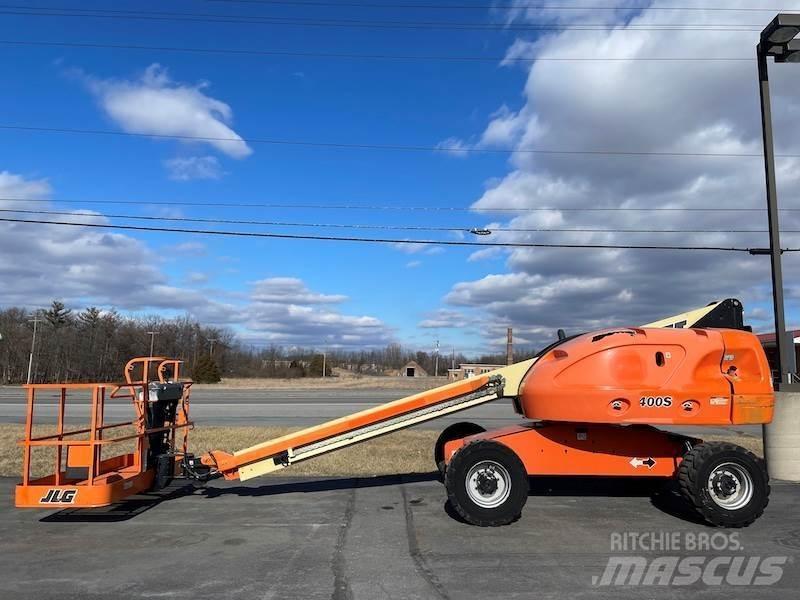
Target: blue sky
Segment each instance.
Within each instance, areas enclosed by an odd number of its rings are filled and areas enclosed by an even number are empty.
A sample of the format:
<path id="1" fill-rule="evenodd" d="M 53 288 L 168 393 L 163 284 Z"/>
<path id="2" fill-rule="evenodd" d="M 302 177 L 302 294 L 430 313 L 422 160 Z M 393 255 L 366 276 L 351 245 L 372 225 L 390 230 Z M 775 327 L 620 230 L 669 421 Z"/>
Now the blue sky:
<path id="1" fill-rule="evenodd" d="M 48 208 L 150 215 L 346 223 L 480 226 L 513 222 L 504 214 L 168 207 L 169 201 L 472 207 L 581 205 L 647 206 L 684 197 L 692 182 L 717 180 L 743 206 L 761 205 L 757 162 L 744 195 L 735 170 L 683 164 L 649 170 L 638 163 L 620 167 L 620 157 L 585 165 L 473 150 L 523 146 L 533 140 L 545 147 L 655 149 L 680 146 L 758 148 L 749 64 L 725 66 L 719 77 L 709 76 L 701 93 L 686 70 L 651 74 L 664 88 L 637 102 L 628 94 L 615 95 L 614 80 L 633 82 L 643 71 L 619 73 L 603 66 L 565 64 L 555 76 L 549 63 L 506 67 L 497 62 L 402 61 L 218 55 L 158 51 L 39 47 L 0 45 L 0 124 L 138 131 L 143 117 L 126 118 L 128 107 L 113 107 L 115 93 L 146 87 L 147 71 L 158 89 L 179 90 L 226 105 L 231 113 L 217 120 L 243 138 L 410 145 L 465 144 L 466 154 L 318 148 L 250 143 L 247 156 L 211 144 L 147 138 L 0 131 L 0 170 L 12 183 L 39 182 L 46 188 L 30 195 L 51 199 Z M 506 325 L 515 325 L 524 341 L 540 343 L 558 326 L 582 327 L 660 317 L 724 296 L 740 296 L 766 328 L 767 262 L 717 265 L 683 257 L 596 255 L 587 259 L 571 251 L 531 256 L 504 252 L 482 257 L 465 248 L 400 249 L 394 246 L 242 239 L 121 232 L 137 249 L 107 256 L 121 278 L 130 262 L 141 261 L 146 285 L 169 286 L 173 298 L 149 302 L 145 290 L 130 295 L 119 280 L 110 294 L 99 280 L 76 282 L 81 269 L 60 268 L 41 288 L 32 283 L 25 296 L 34 305 L 56 294 L 76 306 L 93 303 L 137 313 L 192 314 L 235 329 L 248 341 L 314 344 L 314 329 L 304 330 L 316 309 L 333 323 L 318 345 L 366 345 L 394 340 L 429 349 L 435 338 L 473 353 L 492 346 Z M 570 51 L 569 31 L 544 37 L 513 31 L 303 27 L 2 14 L 0 39 L 370 54 L 504 56 L 515 43 L 531 56 Z M 186 0 L 177 2 L 30 3 L 39 6 L 349 19 L 539 23 L 611 22 L 624 29 L 631 19 L 766 22 L 770 15 L 668 13 L 644 10 L 594 13 L 468 10 L 450 11 L 274 5 Z M 716 101 L 730 99 L 740 89 L 745 92 L 708 127 L 687 119 L 685 137 L 670 141 L 659 131 L 603 131 L 603 122 L 614 123 L 626 101 L 638 103 L 633 112 L 697 112 Z M 258 327 L 259 310 L 251 311 L 253 289 L 285 285 L 287 277 L 298 281 L 287 297 L 270 303 L 310 308 L 293 336 L 290 321 L 279 335 L 263 323 L 282 321 L 274 312 Z M 666 265 L 691 283 L 706 269 L 723 275 L 688 292 L 664 293 L 657 281 L 641 276 L 654 264 Z M 666 34 L 632 32 L 613 53 L 676 53 Z M 753 34 L 741 32 L 717 35 L 720 54 L 749 56 Z M 345 339 L 352 323 L 340 316 L 376 318 L 374 332 Z M 299 302 L 291 296 L 299 290 L 346 296 L 347 300 Z M 141 200 L 141 206 L 80 205 L 69 200 Z M 9 270 L 0 299 L 6 306 L 20 301 Z M 621 186 L 603 173 L 628 172 L 637 185 Z M 359 231 L 393 237 L 432 237 L 440 234 Z M 175 173 L 175 164 L 209 167 L 202 179 L 197 171 Z M 603 31 L 584 33 L 581 39 L 603 37 L 612 47 L 615 39 Z M 221 228 L 300 232 L 276 227 L 217 226 Z M 794 82 L 780 77 L 776 85 L 788 97 Z M 93 257 L 61 256 L 68 268 Z M 42 249 L 16 249 L 21 261 Z M 588 86 L 570 95 L 569 86 L 594 79 Z M 571 224 L 595 224 L 590 212 Z M 555 212 L 547 223 L 564 223 L 564 214 Z M 595 261 L 603 265 L 586 271 L 580 265 Z M 578 132 L 569 123 L 590 122 Z M 690 94 L 698 109 L 684 103 Z M 696 235 L 681 242 L 702 242 Z M 630 269 L 613 268 L 622 260 Z"/>

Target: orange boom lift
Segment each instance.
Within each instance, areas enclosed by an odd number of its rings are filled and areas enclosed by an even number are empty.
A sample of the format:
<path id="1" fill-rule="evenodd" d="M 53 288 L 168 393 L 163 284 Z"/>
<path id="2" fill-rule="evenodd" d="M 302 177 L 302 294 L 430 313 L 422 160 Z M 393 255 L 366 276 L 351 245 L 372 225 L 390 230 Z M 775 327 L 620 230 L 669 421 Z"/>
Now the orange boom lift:
<path id="1" fill-rule="evenodd" d="M 711 524 L 733 527 L 748 525 L 764 511 L 770 490 L 764 462 L 743 448 L 730 443 L 705 443 L 698 439 L 659 430 L 652 425 L 721 426 L 770 423 L 774 400 L 770 369 L 758 339 L 743 327 L 741 303 L 728 300 L 641 328 L 613 328 L 560 339 L 529 360 L 388 403 L 235 452 L 212 451 L 198 457 L 187 453 L 189 393 L 191 382 L 180 379 L 180 361 L 165 359 L 136 359 L 128 364 L 124 384 L 28 385 L 28 407 L 22 484 L 16 487 L 16 505 L 23 507 L 105 506 L 135 492 L 162 487 L 179 474 L 203 481 L 216 477 L 247 480 L 350 445 L 504 397 L 512 398 L 516 412 L 529 420 L 518 425 L 488 432 L 473 423 L 457 423 L 442 431 L 433 452 L 452 505 L 468 522 L 483 526 L 504 525 L 518 518 L 527 499 L 529 475 L 656 477 L 677 482 L 684 497 Z M 57 433 L 34 438 L 32 423 L 37 391 L 51 389 L 60 393 Z M 91 428 L 68 432 L 64 430 L 66 392 L 80 389 L 91 391 Z M 135 407 L 135 421 L 104 426 L 103 409 L 108 388 L 111 398 L 126 397 Z M 43 446 L 55 448 L 56 473 L 40 479 L 30 479 L 31 450 Z M 123 441 L 135 441 L 134 452 L 104 459 L 103 450 Z M 124 426 L 133 427 L 136 433 L 111 439 L 106 432 Z M 131 374 L 137 367 L 141 375 L 135 379 Z"/>

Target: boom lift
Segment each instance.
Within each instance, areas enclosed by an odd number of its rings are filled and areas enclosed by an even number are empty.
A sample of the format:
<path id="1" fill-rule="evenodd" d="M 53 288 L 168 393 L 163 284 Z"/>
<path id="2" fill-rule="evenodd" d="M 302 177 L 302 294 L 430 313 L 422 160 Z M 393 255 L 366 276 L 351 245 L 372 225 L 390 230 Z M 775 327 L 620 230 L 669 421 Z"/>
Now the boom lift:
<path id="1" fill-rule="evenodd" d="M 726 443 L 712 443 L 655 429 L 652 424 L 729 426 L 770 422 L 774 403 L 770 370 L 758 339 L 743 327 L 741 303 L 729 299 L 655 324 L 661 327 L 613 328 L 560 339 L 531 359 L 481 375 L 381 405 L 232 453 L 213 450 L 199 457 L 187 453 L 188 414 L 190 382 L 180 379 L 180 362 L 169 359 L 136 359 L 127 365 L 124 384 L 28 385 L 28 407 L 22 483 L 16 487 L 17 507 L 105 506 L 130 494 L 161 487 L 180 473 L 203 482 L 214 477 L 248 480 L 313 457 L 501 398 L 511 397 L 516 411 L 530 421 L 489 432 L 472 423 L 458 423 L 443 430 L 434 449 L 434 458 L 453 506 L 468 522 L 483 526 L 505 525 L 518 518 L 528 497 L 528 475 L 571 475 L 653 477 L 678 482 L 683 496 L 712 524 L 733 527 L 748 525 L 765 510 L 770 489 L 763 461 L 741 447 Z M 36 393 L 44 389 L 60 390 L 59 417 L 56 435 L 34 437 L 31 433 Z M 64 432 L 65 397 L 72 388 L 92 391 L 91 428 Z M 112 397 L 125 397 L 134 404 L 136 419 L 130 423 L 103 425 L 103 408 L 108 388 Z M 55 448 L 56 472 L 43 478 L 30 478 L 31 451 L 41 445 Z M 135 452 L 103 459 L 102 449 L 124 440 L 135 441 Z M 107 438 L 106 431 L 126 425 L 135 428 L 135 435 Z M 138 365 L 143 375 L 134 379 L 130 374 Z M 151 367 L 156 369 L 157 378 L 150 380 Z"/>

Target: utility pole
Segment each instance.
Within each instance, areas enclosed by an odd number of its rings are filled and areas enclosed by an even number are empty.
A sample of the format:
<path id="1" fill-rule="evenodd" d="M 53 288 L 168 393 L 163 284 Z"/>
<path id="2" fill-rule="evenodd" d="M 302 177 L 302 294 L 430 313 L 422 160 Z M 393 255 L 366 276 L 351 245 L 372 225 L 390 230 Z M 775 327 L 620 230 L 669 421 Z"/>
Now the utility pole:
<path id="1" fill-rule="evenodd" d="M 507 365 L 512 365 L 514 361 L 513 356 L 513 331 L 511 327 L 507 327 L 507 340 L 506 355 Z"/>
<path id="2" fill-rule="evenodd" d="M 38 316 L 34 315 L 34 317 L 28 321 L 33 323 L 33 332 L 31 349 L 29 359 L 28 371 L 27 376 L 27 384 L 31 384 L 32 374 L 32 370 L 35 348 L 37 329 L 38 323 L 43 321 Z"/>
<path id="3" fill-rule="evenodd" d="M 456 348 L 452 347 L 451 364 L 451 368 L 454 369 L 455 369 L 455 349 Z"/>
<path id="4" fill-rule="evenodd" d="M 208 342 L 210 346 L 210 357 L 213 357 L 213 353 L 214 345 L 218 340 L 217 338 L 209 338 Z"/>
<path id="5" fill-rule="evenodd" d="M 161 332 L 155 331 L 147 331 L 149 332 L 145 332 L 151 337 L 150 344 L 150 350 L 149 357 L 152 358 L 154 354 L 154 339 L 155 335 L 157 335 Z"/>
<path id="6" fill-rule="evenodd" d="M 438 337 L 436 341 L 435 352 L 435 377 L 438 377 L 439 359 L 439 340 Z"/>
<path id="7" fill-rule="evenodd" d="M 777 194 L 776 175 L 768 66 L 767 56 L 773 56 L 776 63 L 795 62 L 800 55 L 798 41 L 794 39 L 800 30 L 800 15 L 782 14 L 777 16 L 764 30 L 756 50 L 758 69 L 766 190 L 767 212 L 770 245 L 768 249 L 753 249 L 750 254 L 770 254 L 774 320 L 775 322 L 778 378 L 777 390 L 792 384 L 796 371 L 794 342 L 787 336 L 785 320 L 783 280 L 781 261 L 783 251 L 780 244 L 779 212 Z"/>
<path id="8" fill-rule="evenodd" d="M 322 353 L 323 360 L 322 367 L 322 377 L 324 378 L 326 374 L 326 353 L 324 350 Z"/>

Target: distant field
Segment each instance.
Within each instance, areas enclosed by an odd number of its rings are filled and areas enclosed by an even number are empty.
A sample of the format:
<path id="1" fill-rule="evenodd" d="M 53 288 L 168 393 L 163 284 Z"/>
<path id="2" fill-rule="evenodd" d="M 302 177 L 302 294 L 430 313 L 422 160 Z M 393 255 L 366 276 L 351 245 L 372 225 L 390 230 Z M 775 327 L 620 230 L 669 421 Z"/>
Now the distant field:
<path id="1" fill-rule="evenodd" d="M 390 376 L 356 375 L 347 371 L 341 371 L 337 369 L 335 376 L 326 377 L 280 378 L 249 378 L 239 377 L 223 378 L 221 382 L 216 384 L 194 384 L 195 388 L 210 389 L 281 389 L 304 390 L 344 389 L 390 389 L 419 391 L 431 389 L 448 383 L 447 376 L 433 377 L 410 377 Z M 0 389 L 6 386 L 0 384 Z"/>
<path id="2" fill-rule="evenodd" d="M 289 472 L 293 474 L 318 476 L 381 475 L 428 472 L 434 469 L 432 454 L 438 431 L 409 430 L 395 433 L 299 463 L 291 467 Z M 213 449 L 235 451 L 297 430 L 299 428 L 275 427 L 236 427 L 202 426 L 190 432 L 190 451 L 198 454 Z M 15 442 L 23 436 L 23 425 L 0 424 L 0 476 L 20 476 L 22 451 Z M 732 435 L 728 436 L 705 436 L 708 441 L 730 441 L 746 447 L 758 455 L 762 454 L 761 439 Z M 46 474 L 52 471 L 53 458 L 49 451 L 41 451 L 33 455 L 33 473 L 37 476 Z M 37 434 L 44 435 L 53 431 L 53 427 L 42 427 Z"/>
<path id="3" fill-rule="evenodd" d="M 291 389 L 295 390 L 348 389 L 391 389 L 421 391 L 440 386 L 448 383 L 446 377 L 429 377 L 411 378 L 407 377 L 349 376 L 340 377 L 279 379 L 267 378 L 225 378 L 218 384 L 195 384 L 196 388 L 218 389 L 223 388 L 248 389 Z"/>

